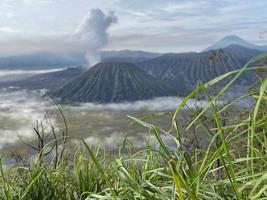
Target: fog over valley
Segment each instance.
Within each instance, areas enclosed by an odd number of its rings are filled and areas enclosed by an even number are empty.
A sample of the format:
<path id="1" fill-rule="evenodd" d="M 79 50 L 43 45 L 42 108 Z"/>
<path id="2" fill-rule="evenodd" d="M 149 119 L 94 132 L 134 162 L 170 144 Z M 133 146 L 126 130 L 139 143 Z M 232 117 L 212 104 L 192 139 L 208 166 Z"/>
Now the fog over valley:
<path id="1" fill-rule="evenodd" d="M 121 103 L 98 104 L 94 103 L 84 103 L 73 106 L 67 105 L 60 105 L 70 124 L 70 126 L 75 125 L 75 126 L 72 130 L 72 136 L 81 136 L 85 138 L 97 137 L 96 135 L 109 139 L 114 137 L 123 139 L 127 134 L 120 123 L 131 124 L 127 116 L 132 114 L 140 116 L 144 115 L 148 112 L 154 112 L 173 111 L 181 103 L 182 99 L 177 97 L 161 97 L 149 100 Z M 13 145 L 20 141 L 18 136 L 27 139 L 32 139 L 34 132 L 33 128 L 36 126 L 36 120 L 43 121 L 51 120 L 53 121 L 57 119 L 58 115 L 54 115 L 57 111 L 55 104 L 51 99 L 42 97 L 46 91 L 32 91 L 8 89 L 2 89 L 0 92 L 0 138 L 0 148 L 6 145 Z M 196 104 L 202 107 L 208 106 L 206 101 L 201 101 Z M 135 130 L 138 130 L 139 125 L 133 126 L 137 128 L 130 131 L 129 130 L 131 137 L 134 137 Z M 195 101 L 191 100 L 187 105 L 192 108 L 196 105 Z M 102 139 L 96 139 L 94 143 L 98 143 Z M 85 126 L 80 126 L 83 122 Z"/>
<path id="2" fill-rule="evenodd" d="M 55 69 L 31 70 L 25 70 L 17 69 L 14 70 L 0 69 L 0 82 L 9 81 L 21 80 L 27 78 L 28 78 L 34 75 L 43 74 L 53 72 L 61 71 L 67 68 L 55 68 Z"/>

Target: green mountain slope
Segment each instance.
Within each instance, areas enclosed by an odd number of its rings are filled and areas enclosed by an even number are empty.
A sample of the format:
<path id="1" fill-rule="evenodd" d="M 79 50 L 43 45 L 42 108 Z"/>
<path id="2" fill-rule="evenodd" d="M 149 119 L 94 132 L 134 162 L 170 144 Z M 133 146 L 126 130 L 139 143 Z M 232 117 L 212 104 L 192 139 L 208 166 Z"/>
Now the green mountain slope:
<path id="1" fill-rule="evenodd" d="M 60 98 L 62 103 L 89 102 L 105 103 L 114 102 L 119 102 L 139 100 L 147 99 L 155 97 L 166 96 L 172 96 L 176 94 L 176 91 L 172 88 L 143 71 L 132 64 L 128 63 L 118 62 L 104 62 L 96 65 L 90 69 L 82 76 L 74 80 L 60 88 L 53 91 L 48 95 Z"/>

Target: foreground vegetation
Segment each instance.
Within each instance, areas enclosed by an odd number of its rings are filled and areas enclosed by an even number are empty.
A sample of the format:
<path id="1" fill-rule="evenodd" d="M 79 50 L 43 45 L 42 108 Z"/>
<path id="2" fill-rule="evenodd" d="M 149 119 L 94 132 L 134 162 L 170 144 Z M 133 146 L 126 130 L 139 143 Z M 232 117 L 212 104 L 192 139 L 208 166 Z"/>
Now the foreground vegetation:
<path id="1" fill-rule="evenodd" d="M 64 148 L 70 140 L 66 123 L 66 129 L 62 137 L 58 137 L 53 134 L 55 139 L 45 145 L 43 132 L 35 129 L 39 139 L 38 148 L 30 146 L 38 151 L 38 157 L 29 165 L 19 165 L 10 169 L 5 169 L 0 161 L 0 199 L 23 199 L 27 200 L 52 199 L 58 200 L 63 199 L 149 199 L 153 200 L 188 199 L 267 199 L 267 134 L 267 96 L 266 92 L 267 84 L 267 78 L 260 79 L 259 89 L 252 92 L 251 96 L 255 99 L 255 103 L 250 112 L 242 113 L 237 120 L 227 114 L 235 101 L 222 106 L 217 103 L 219 98 L 244 71 L 262 69 L 266 66 L 255 68 L 247 68 L 250 64 L 263 58 L 267 55 L 261 55 L 251 61 L 241 69 L 221 76 L 205 84 L 201 84 L 190 94 L 184 100 L 173 114 L 172 127 L 168 130 L 164 130 L 156 125 L 131 117 L 134 122 L 146 127 L 157 140 L 156 147 L 148 139 L 146 148 L 137 151 L 132 143 L 126 139 L 117 155 L 109 155 L 102 151 L 96 146 L 88 146 L 85 141 L 80 140 L 81 144 L 76 152 Z M 197 148 L 193 151 L 189 151 L 183 147 L 182 134 L 177 116 L 182 108 L 186 107 L 186 102 L 193 97 L 197 98 L 201 93 L 209 101 L 209 107 L 192 111 L 193 118 L 187 129 L 204 130 L 210 138 L 210 143 L 205 149 Z M 211 96 L 209 88 L 230 76 L 233 78 L 216 94 Z M 169 147 L 161 137 L 167 133 L 177 144 L 175 149 Z M 46 155 L 53 155 L 53 159 L 44 159 Z M 199 132 L 195 131 L 196 137 Z M 240 97 L 239 100 L 246 97 Z"/>

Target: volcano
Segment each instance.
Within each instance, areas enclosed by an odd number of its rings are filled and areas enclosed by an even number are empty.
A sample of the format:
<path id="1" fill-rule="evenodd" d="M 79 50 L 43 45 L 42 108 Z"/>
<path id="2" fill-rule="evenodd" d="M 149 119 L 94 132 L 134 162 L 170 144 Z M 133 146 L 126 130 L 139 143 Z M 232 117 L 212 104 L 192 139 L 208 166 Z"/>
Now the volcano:
<path id="1" fill-rule="evenodd" d="M 156 97 L 168 96 L 172 96 L 176 95 L 176 90 L 167 85 L 163 82 L 155 78 L 133 64 L 122 62 L 103 62 L 98 64 L 97 64 L 91 68 L 84 74 L 80 77 L 57 89 L 49 93 L 48 95 L 54 98 L 59 98 L 62 103 L 71 104 L 78 102 L 79 103 L 85 102 L 108 103 L 126 102 L 140 100 L 148 99 Z"/>

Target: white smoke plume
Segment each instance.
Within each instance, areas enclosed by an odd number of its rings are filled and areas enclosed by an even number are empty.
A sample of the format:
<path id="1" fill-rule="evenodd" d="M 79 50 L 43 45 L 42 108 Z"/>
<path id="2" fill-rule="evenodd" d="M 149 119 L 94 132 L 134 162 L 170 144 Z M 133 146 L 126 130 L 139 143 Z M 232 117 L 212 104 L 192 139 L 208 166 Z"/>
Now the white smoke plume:
<path id="1" fill-rule="evenodd" d="M 85 45 L 85 55 L 88 62 L 88 65 L 91 66 L 99 62 L 100 58 L 100 50 L 108 44 L 109 35 L 108 35 L 107 31 L 110 26 L 118 21 L 117 17 L 115 16 L 113 12 L 107 13 L 109 14 L 105 14 L 99 9 L 92 9 L 83 19 L 81 23 L 77 28 L 73 36 L 73 39 L 78 40 Z"/>

